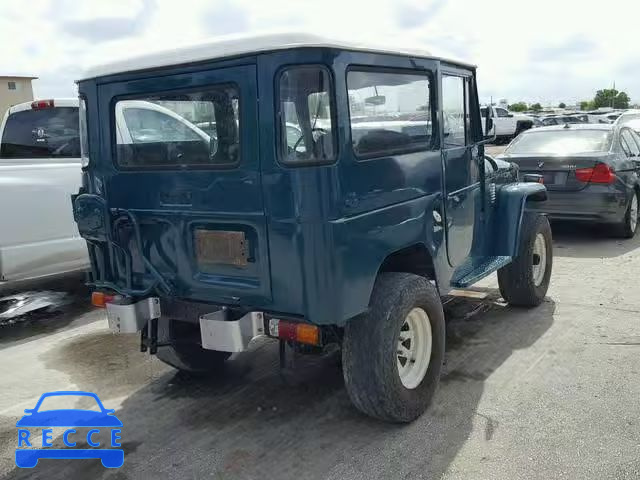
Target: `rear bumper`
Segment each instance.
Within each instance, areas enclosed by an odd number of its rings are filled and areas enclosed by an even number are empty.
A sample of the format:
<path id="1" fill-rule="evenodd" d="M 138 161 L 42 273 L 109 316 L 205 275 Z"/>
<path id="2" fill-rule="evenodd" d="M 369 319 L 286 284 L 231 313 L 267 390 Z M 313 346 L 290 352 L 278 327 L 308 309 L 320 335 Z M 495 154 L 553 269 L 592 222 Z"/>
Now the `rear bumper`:
<path id="1" fill-rule="evenodd" d="M 548 190 L 548 199 L 544 202 L 531 204 L 531 211 L 547 214 L 549 218 L 558 220 L 587 221 L 609 223 L 613 223 L 621 221 L 626 210 L 627 198 L 625 193 L 612 187 L 601 185 L 590 185 L 579 191 L 560 191 Z"/>

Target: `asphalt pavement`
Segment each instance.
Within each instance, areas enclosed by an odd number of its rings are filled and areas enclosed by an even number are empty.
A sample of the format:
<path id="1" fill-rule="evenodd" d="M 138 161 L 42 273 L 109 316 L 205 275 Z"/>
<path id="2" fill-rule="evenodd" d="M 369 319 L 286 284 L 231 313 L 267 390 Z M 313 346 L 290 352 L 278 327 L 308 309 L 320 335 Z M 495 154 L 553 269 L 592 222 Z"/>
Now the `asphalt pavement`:
<path id="1" fill-rule="evenodd" d="M 295 370 L 284 375 L 279 371 L 277 343 L 265 341 L 230 361 L 225 374 L 217 378 L 195 379 L 176 372 L 138 349 L 137 336 L 115 336 L 108 332 L 104 312 L 90 308 L 81 286 L 75 290 L 73 301 L 45 314 L 0 327 L 0 478 L 59 479 L 137 478 L 292 479 L 636 479 L 640 478 L 640 297 L 637 292 L 640 267 L 640 236 L 628 241 L 611 238 L 605 229 L 553 224 L 555 259 L 549 296 L 541 306 L 530 310 L 508 307 L 500 300 L 495 276 L 480 283 L 473 295 L 453 298 L 447 304 L 447 354 L 441 386 L 429 411 L 411 425 L 389 425 L 367 418 L 353 408 L 345 392 L 338 355 L 297 358 Z M 42 392 L 54 390 L 84 390 L 98 393 L 107 408 L 114 408 L 123 425 L 124 467 L 106 470 L 98 460 L 41 460 L 34 469 L 17 469 L 13 461 L 18 436 L 15 424 L 26 408 L 32 408 Z"/>

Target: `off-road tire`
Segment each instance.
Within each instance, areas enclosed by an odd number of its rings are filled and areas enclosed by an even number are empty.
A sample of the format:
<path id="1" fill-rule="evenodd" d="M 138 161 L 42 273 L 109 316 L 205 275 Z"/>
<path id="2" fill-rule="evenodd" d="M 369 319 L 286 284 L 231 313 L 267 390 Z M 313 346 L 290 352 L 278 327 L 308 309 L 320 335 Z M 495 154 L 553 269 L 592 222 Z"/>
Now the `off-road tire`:
<path id="1" fill-rule="evenodd" d="M 498 282 L 501 295 L 508 303 L 515 306 L 532 307 L 539 305 L 543 301 L 549 286 L 552 269 L 553 258 L 552 247 L 552 235 L 550 225 L 546 216 L 532 213 L 525 213 L 522 222 L 518 255 L 511 263 L 498 270 Z M 543 234 L 546 250 L 546 256 L 544 276 L 539 286 L 535 284 L 533 276 L 534 256 L 534 245 L 537 234 Z"/>
<path id="2" fill-rule="evenodd" d="M 636 226 L 634 229 L 631 223 L 631 201 L 629 201 L 625 214 L 621 223 L 618 228 L 618 235 L 623 238 L 629 239 L 634 237 L 636 233 L 637 229 L 637 220 L 636 222 Z M 637 192 L 634 192 L 637 201 L 640 203 L 640 197 Z"/>
<path id="3" fill-rule="evenodd" d="M 159 321 L 159 337 L 163 345 L 159 346 L 156 355 L 159 360 L 181 371 L 199 375 L 208 375 L 222 370 L 226 361 L 231 353 L 205 349 L 201 347 L 199 326 L 188 322 L 170 321 L 162 317 Z"/>
<path id="4" fill-rule="evenodd" d="M 421 415 L 428 407 L 438 386 L 445 350 L 445 323 L 441 301 L 435 286 L 425 278 L 410 273 L 382 273 L 377 278 L 367 312 L 349 321 L 345 327 L 342 350 L 343 372 L 346 388 L 353 404 L 362 412 L 377 419 L 393 422 L 411 422 Z M 397 365 L 397 344 L 402 326 L 408 313 L 415 307 L 421 308 L 428 314 L 432 335 L 432 346 L 430 360 L 426 373 L 415 389 L 408 389 L 402 383 Z"/>

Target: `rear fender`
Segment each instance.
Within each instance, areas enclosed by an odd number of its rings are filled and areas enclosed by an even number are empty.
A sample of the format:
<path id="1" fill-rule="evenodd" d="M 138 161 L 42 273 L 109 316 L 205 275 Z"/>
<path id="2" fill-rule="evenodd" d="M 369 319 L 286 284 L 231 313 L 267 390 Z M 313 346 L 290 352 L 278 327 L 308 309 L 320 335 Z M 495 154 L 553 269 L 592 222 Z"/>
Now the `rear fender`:
<path id="1" fill-rule="evenodd" d="M 503 186 L 497 193 L 497 207 L 494 218 L 493 232 L 495 241 L 493 255 L 515 257 L 518 253 L 522 220 L 527 204 L 531 202 L 544 202 L 547 198 L 546 188 L 543 184 L 535 183 L 515 183 Z"/>

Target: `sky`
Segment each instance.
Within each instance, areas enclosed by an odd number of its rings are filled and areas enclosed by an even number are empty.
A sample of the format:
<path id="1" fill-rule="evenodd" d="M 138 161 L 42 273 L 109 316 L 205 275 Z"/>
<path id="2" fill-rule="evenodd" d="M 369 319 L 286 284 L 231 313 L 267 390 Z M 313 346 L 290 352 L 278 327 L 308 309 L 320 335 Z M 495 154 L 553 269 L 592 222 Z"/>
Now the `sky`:
<path id="1" fill-rule="evenodd" d="M 320 34 L 334 38 L 428 49 L 435 54 L 472 62 L 478 66 L 478 83 L 482 101 L 506 99 L 511 103 L 521 100 L 551 105 L 563 102 L 570 104 L 593 97 L 596 89 L 616 87 L 627 92 L 634 102 L 640 103 L 640 53 L 638 34 L 640 27 L 640 3 L 636 0 L 608 0 L 604 2 L 565 0 L 180 0 L 33 0 L 25 2 L 0 2 L 0 75 L 24 74 L 40 77 L 33 83 L 36 97 L 45 98 L 77 95 L 74 82 L 88 66 L 115 59 L 188 44 L 227 34 L 262 32 L 266 30 L 292 30 Z"/>

